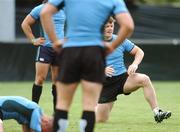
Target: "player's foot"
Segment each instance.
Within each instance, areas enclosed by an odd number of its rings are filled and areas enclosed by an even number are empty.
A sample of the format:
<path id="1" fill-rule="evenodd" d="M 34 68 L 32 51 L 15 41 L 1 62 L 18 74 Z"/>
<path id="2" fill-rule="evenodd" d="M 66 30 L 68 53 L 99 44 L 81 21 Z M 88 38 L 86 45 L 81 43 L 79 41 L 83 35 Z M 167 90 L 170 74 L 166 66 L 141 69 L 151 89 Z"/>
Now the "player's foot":
<path id="1" fill-rule="evenodd" d="M 169 111 L 164 111 L 160 109 L 156 115 L 155 114 L 154 118 L 157 123 L 161 123 L 164 119 L 167 119 L 171 117 L 171 112 Z"/>

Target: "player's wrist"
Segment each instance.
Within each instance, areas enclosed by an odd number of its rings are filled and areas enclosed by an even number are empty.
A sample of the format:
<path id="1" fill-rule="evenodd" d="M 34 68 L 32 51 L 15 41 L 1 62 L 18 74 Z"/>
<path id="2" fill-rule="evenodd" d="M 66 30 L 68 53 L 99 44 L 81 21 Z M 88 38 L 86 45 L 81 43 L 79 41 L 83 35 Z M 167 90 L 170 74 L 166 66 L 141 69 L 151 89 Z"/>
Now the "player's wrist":
<path id="1" fill-rule="evenodd" d="M 138 68 L 138 64 L 132 64 L 133 66 L 137 66 Z"/>
<path id="2" fill-rule="evenodd" d="M 31 38 L 31 42 L 34 46 L 37 42 L 37 38 L 33 38 L 32 40 Z"/>
<path id="3" fill-rule="evenodd" d="M 53 43 L 55 47 L 61 47 L 63 43 L 61 40 L 57 39 L 53 42 Z"/>

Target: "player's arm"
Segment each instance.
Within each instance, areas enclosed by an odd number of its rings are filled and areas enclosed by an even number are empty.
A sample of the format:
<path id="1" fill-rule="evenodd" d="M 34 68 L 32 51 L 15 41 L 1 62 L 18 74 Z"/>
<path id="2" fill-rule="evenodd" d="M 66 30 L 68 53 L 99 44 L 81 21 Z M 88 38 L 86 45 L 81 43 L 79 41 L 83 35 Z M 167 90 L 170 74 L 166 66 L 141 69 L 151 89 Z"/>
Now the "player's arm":
<path id="1" fill-rule="evenodd" d="M 132 18 L 124 2 L 125 1 L 119 0 L 111 0 L 114 2 L 114 6 L 113 13 L 115 16 L 117 24 L 121 27 L 120 28 L 118 32 L 117 37 L 112 43 L 111 46 L 108 46 L 104 45 L 107 47 L 107 51 L 110 53 L 116 48 L 120 45 L 121 45 L 123 41 L 131 35 L 134 29 L 134 23 Z"/>
<path id="2" fill-rule="evenodd" d="M 59 40 L 58 39 L 56 35 L 54 26 L 52 18 L 53 14 L 54 14 L 58 11 L 57 7 L 51 4 L 52 3 L 47 3 L 42 10 L 40 15 L 41 21 L 41 25 L 42 23 L 43 28 L 47 34 L 49 38 L 53 43 L 54 48 L 55 47 L 58 46 L 62 44 L 63 43 Z"/>
<path id="3" fill-rule="evenodd" d="M 137 46 L 133 46 L 135 47 L 131 50 L 130 54 L 134 56 L 134 60 L 130 66 L 128 68 L 128 73 L 129 75 L 135 73 L 138 67 L 138 66 L 141 62 L 144 56 L 144 53 L 142 49 Z"/>
<path id="4" fill-rule="evenodd" d="M 35 25 L 36 20 L 30 15 L 27 15 L 23 21 L 21 25 L 22 29 L 26 36 L 32 44 L 37 46 L 42 44 L 46 41 L 45 40 L 43 37 L 35 38 L 34 34 L 33 33 L 31 28 L 34 23 Z"/>
<path id="5" fill-rule="evenodd" d="M 119 31 L 118 32 L 117 37 L 112 43 L 113 48 L 117 48 L 120 44 L 122 44 L 123 41 L 131 35 L 134 29 L 134 23 L 132 18 L 130 14 L 126 12 L 122 13 L 116 14 L 116 20 L 118 24 L 120 27 Z"/>
<path id="6" fill-rule="evenodd" d="M 0 118 L 0 132 L 3 132 L 3 122 Z"/>

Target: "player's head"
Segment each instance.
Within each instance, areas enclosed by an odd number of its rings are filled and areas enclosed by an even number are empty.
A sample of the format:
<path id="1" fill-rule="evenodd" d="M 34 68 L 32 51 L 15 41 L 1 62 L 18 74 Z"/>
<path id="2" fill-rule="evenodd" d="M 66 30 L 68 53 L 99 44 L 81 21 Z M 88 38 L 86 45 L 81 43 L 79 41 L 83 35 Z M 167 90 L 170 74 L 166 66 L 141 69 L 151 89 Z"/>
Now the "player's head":
<path id="1" fill-rule="evenodd" d="M 50 117 L 43 115 L 41 119 L 41 124 L 42 132 L 53 132 L 53 117 Z"/>
<path id="2" fill-rule="evenodd" d="M 115 19 L 112 17 L 110 17 L 106 23 L 104 27 L 104 39 L 108 39 L 112 37 L 114 29 L 114 25 Z"/>

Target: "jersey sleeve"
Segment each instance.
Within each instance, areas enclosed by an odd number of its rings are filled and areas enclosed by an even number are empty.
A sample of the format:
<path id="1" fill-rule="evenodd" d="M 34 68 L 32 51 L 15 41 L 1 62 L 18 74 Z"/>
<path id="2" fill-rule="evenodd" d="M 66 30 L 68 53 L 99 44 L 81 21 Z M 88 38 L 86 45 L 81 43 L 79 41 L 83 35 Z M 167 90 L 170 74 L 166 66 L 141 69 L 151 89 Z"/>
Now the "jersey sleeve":
<path id="1" fill-rule="evenodd" d="M 125 51 L 130 52 L 132 52 L 130 51 L 134 48 L 135 44 L 129 40 L 127 38 L 123 43 L 122 45 Z"/>
<path id="2" fill-rule="evenodd" d="M 34 109 L 32 113 L 30 124 L 30 128 L 36 132 L 41 132 L 41 124 L 42 110 L 39 108 L 41 107 Z"/>
<path id="3" fill-rule="evenodd" d="M 29 14 L 36 20 L 40 18 L 40 13 L 42 9 L 44 4 L 40 4 L 42 5 L 37 6 L 34 8 L 32 10 Z"/>
<path id="4" fill-rule="evenodd" d="M 54 6 L 59 10 L 63 8 L 64 6 L 64 0 L 49 0 L 48 3 L 52 4 Z"/>
<path id="5" fill-rule="evenodd" d="M 128 12 L 128 10 L 123 0 L 113 0 L 114 2 L 114 8 L 113 13 L 116 14 L 126 12 Z"/>

